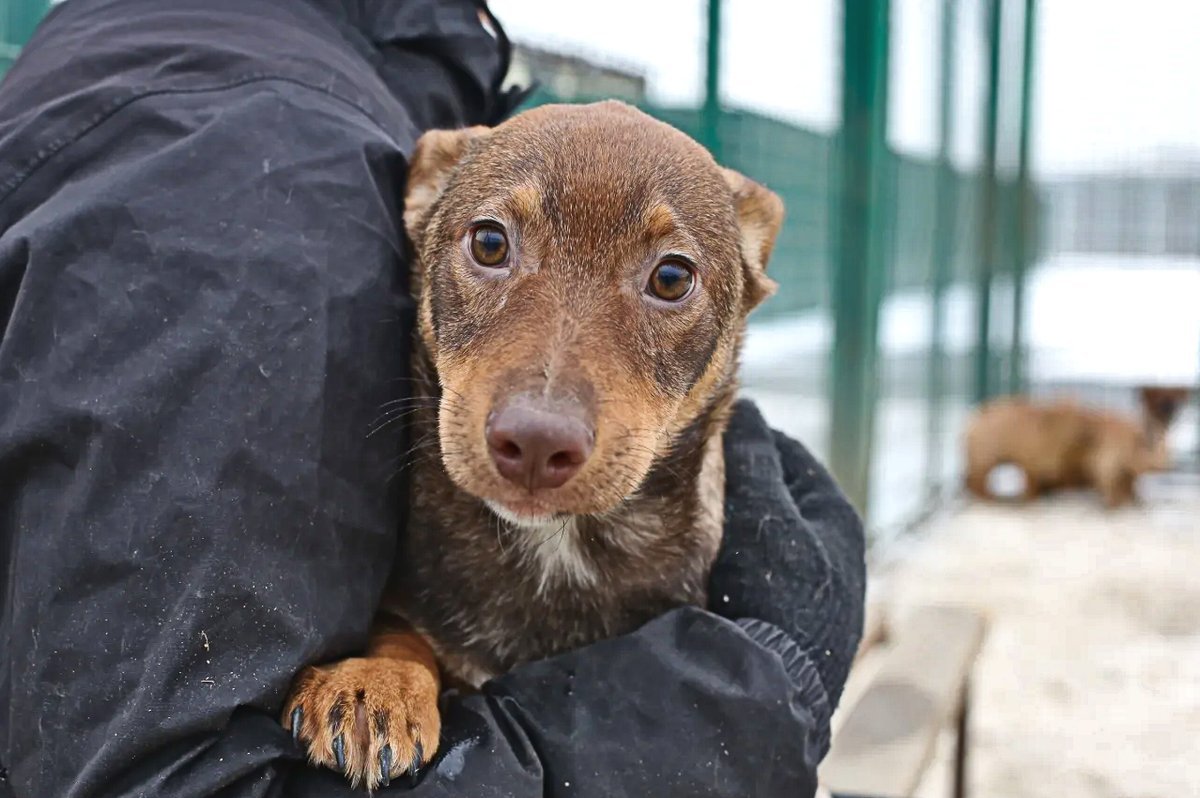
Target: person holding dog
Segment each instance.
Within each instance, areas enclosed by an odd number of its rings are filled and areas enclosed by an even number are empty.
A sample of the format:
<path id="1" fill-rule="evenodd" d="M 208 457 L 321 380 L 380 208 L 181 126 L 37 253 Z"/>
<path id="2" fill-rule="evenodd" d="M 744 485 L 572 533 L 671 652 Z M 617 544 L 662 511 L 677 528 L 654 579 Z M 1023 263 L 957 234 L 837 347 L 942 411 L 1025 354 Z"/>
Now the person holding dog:
<path id="1" fill-rule="evenodd" d="M 310 767 L 277 718 L 296 671 L 361 651 L 407 516 L 401 468 L 406 446 L 393 435 L 365 436 L 381 405 L 406 395 L 414 309 L 407 280 L 401 182 L 416 140 L 424 130 L 497 123 L 521 98 L 500 90 L 510 51 L 502 29 L 481 4 L 460 0 L 69 0 L 54 9 L 0 85 L 0 659 L 0 796 L 339 796 L 355 794 L 335 773 Z M 514 669 L 471 694 L 446 694 L 439 756 L 408 785 L 417 795 L 773 796 L 813 794 L 830 724 L 861 631 L 864 581 L 862 524 L 831 478 L 800 445 L 771 430 L 753 405 L 738 403 L 725 439 L 727 489 L 724 536 L 709 585 L 710 607 L 673 610 L 626 635 Z"/>

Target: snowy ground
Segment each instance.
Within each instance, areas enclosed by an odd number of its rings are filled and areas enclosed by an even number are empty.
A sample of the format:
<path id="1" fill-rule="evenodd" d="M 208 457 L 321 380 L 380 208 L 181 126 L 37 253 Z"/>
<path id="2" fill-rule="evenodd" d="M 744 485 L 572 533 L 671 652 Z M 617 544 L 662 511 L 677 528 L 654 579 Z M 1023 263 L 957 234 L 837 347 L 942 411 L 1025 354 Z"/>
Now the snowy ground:
<path id="1" fill-rule="evenodd" d="M 972 505 L 941 518 L 894 552 L 893 564 L 875 577 L 875 588 L 893 613 L 924 603 L 963 603 L 983 610 L 991 627 L 975 673 L 969 794 L 983 798 L 1181 798 L 1200 795 L 1200 510 L 1200 476 L 1173 475 L 1148 481 L 1144 507 L 1107 514 L 1089 494 L 1073 495 L 1024 508 Z M 943 746 L 943 757 L 930 771 L 919 798 L 948 797 L 948 746 Z"/>
<path id="2" fill-rule="evenodd" d="M 1130 401 L 1129 387 L 1142 383 L 1200 385 L 1200 261 L 1155 260 L 1141 263 L 1095 256 L 1058 257 L 1030 274 L 1027 308 L 1030 380 L 1039 393 L 1075 394 L 1094 403 L 1123 406 Z M 924 505 L 929 467 L 927 401 L 924 395 L 930 328 L 930 297 L 912 291 L 887 298 L 881 311 L 881 392 L 876 425 L 871 521 L 877 529 L 890 529 L 912 517 Z M 824 309 L 804 314 L 752 325 L 743 359 L 744 393 L 758 402 L 772 423 L 805 443 L 825 460 L 828 453 L 827 367 L 832 322 Z M 939 474 L 947 484 L 955 484 L 959 471 L 959 435 L 970 408 L 965 398 L 973 331 L 973 301 L 968 287 L 958 285 L 948 292 L 945 303 L 948 381 Z M 1180 418 L 1172 437 L 1173 448 L 1181 458 L 1194 457 L 1200 440 L 1195 403 Z M 1007 306 L 1001 295 L 996 308 Z"/>

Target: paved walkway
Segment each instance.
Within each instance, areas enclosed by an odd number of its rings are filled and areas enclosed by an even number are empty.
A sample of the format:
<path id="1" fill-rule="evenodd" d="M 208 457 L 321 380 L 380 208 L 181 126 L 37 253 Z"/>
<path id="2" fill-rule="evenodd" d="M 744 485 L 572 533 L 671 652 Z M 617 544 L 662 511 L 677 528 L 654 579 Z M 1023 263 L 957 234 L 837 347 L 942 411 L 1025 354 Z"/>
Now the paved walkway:
<path id="1" fill-rule="evenodd" d="M 990 632 L 976 672 L 972 728 L 971 794 L 979 798 L 1190 798 L 1200 795 L 1200 478 L 1177 476 L 1149 482 L 1144 507 L 1106 514 L 1091 495 L 1073 495 L 1023 508 L 972 505 L 935 521 L 880 578 L 881 596 L 893 613 L 921 602 L 960 602 L 980 608 L 990 616 Z M 947 796 L 948 770 L 935 764 L 921 797 Z"/>

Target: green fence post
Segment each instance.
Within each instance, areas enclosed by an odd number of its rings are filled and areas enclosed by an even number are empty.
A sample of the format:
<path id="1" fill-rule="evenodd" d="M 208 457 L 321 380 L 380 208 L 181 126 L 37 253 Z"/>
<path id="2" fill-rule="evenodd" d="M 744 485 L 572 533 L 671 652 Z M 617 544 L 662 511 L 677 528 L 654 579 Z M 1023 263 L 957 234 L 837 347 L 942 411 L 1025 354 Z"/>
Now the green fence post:
<path id="1" fill-rule="evenodd" d="M 44 14 L 48 11 L 50 4 L 49 0 L 0 0 L 0 77 L 5 72 L 17 55 L 22 45 L 30 38 Z"/>
<path id="2" fill-rule="evenodd" d="M 939 99 L 936 213 L 932 259 L 931 328 L 930 356 L 927 391 L 927 430 L 928 444 L 926 470 L 927 490 L 931 497 L 940 490 L 944 425 L 945 364 L 946 354 L 944 345 L 945 327 L 944 298 L 950 281 L 956 241 L 958 212 L 956 178 L 951 157 L 954 129 L 954 94 L 955 90 L 954 51 L 957 0 L 942 0 L 939 42 L 940 68 L 937 90 Z"/>
<path id="3" fill-rule="evenodd" d="M 1001 28 L 1001 0 L 989 0 L 988 24 L 988 80 L 984 127 L 984 159 L 981 175 L 983 183 L 982 217 L 980 221 L 980 248 L 976 292 L 977 306 L 973 398 L 976 403 L 984 401 L 992 394 L 992 363 L 990 342 L 992 277 L 995 259 L 999 207 L 997 165 L 999 87 Z"/>
<path id="4" fill-rule="evenodd" d="M 707 0 L 707 28 L 705 74 L 705 91 L 702 109 L 701 136 L 702 142 L 719 162 L 722 158 L 719 126 L 720 122 L 720 56 L 723 0 Z"/>
<path id="5" fill-rule="evenodd" d="M 1035 251 L 1036 209 L 1029 172 L 1031 116 L 1036 18 L 1036 0 L 1025 0 L 1024 10 L 1020 121 L 1016 186 L 1017 195 L 1016 232 L 1013 243 L 1013 309 L 1009 391 L 1015 394 L 1025 391 L 1024 310 L 1026 277 Z"/>
<path id="6" fill-rule="evenodd" d="M 50 7 L 50 0 L 8 0 L 8 2 L 0 4 L 0 7 L 7 6 L 6 21 L 3 32 L 3 40 L 11 44 L 22 45 L 31 37 L 40 21 Z"/>
<path id="7" fill-rule="evenodd" d="M 830 446 L 831 466 L 851 500 L 865 515 L 869 506 L 871 454 L 877 389 L 878 319 L 886 273 L 885 238 L 887 229 L 884 191 L 887 177 L 888 0 L 843 0 L 842 115 L 835 165 L 839 189 L 830 220 L 834 242 L 832 292 L 835 331 L 832 356 Z"/>

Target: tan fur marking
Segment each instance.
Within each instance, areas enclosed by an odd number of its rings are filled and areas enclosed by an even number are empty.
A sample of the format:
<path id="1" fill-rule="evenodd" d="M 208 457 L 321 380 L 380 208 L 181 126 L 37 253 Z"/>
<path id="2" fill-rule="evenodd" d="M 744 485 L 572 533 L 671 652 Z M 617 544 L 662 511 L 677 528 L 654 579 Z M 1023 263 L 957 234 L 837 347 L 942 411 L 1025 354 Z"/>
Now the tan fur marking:
<path id="1" fill-rule="evenodd" d="M 509 202 L 512 212 L 517 218 L 530 219 L 538 217 L 541 213 L 542 193 L 536 186 L 524 185 L 514 190 L 510 196 Z"/>
<path id="2" fill-rule="evenodd" d="M 652 241 L 656 241 L 667 238 L 676 232 L 677 228 L 674 214 L 670 207 L 662 203 L 656 203 L 648 208 L 642 219 L 647 238 Z"/>
<path id="3" fill-rule="evenodd" d="M 711 436 L 706 442 L 700 478 L 697 487 L 697 501 L 701 511 L 701 531 L 707 538 L 707 544 L 714 560 L 718 552 L 723 531 L 725 496 L 725 464 L 723 450 L 723 432 Z"/>

